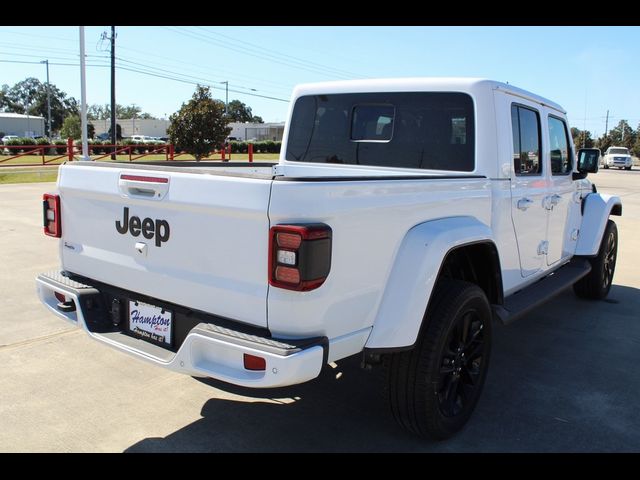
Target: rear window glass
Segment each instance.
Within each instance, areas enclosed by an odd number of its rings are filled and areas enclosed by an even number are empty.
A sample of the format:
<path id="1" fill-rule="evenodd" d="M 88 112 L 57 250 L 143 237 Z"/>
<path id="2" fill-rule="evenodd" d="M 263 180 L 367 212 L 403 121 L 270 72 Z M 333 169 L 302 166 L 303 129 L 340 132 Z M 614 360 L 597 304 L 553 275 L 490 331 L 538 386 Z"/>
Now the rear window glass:
<path id="1" fill-rule="evenodd" d="M 383 106 L 355 105 L 352 117 L 351 140 L 378 141 L 391 141 L 394 116 L 394 110 L 393 106 Z"/>
<path id="2" fill-rule="evenodd" d="M 345 164 L 462 171 L 472 171 L 474 167 L 474 120 L 473 101 L 469 95 L 461 93 L 421 92 L 400 92 L 396 93 L 371 93 L 301 96 L 296 102 L 292 116 L 285 158 L 290 161 Z"/>

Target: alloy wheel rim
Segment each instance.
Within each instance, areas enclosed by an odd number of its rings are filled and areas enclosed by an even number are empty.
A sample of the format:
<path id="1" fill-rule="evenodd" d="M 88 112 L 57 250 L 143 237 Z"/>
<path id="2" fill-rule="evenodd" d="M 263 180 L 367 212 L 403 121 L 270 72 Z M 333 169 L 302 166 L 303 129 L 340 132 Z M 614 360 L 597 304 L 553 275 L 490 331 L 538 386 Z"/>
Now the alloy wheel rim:
<path id="1" fill-rule="evenodd" d="M 439 380 L 437 387 L 438 402 L 441 413 L 446 417 L 454 417 L 466 411 L 473 401 L 476 392 L 480 385 L 484 362 L 485 350 L 484 323 L 482 318 L 476 310 L 470 310 L 460 317 L 450 332 L 444 346 L 440 360 Z"/>
<path id="2" fill-rule="evenodd" d="M 608 235 L 603 263 L 602 276 L 602 282 L 603 288 L 607 288 L 611 283 L 614 271 L 615 265 L 616 254 L 615 249 L 615 236 L 613 232 Z"/>

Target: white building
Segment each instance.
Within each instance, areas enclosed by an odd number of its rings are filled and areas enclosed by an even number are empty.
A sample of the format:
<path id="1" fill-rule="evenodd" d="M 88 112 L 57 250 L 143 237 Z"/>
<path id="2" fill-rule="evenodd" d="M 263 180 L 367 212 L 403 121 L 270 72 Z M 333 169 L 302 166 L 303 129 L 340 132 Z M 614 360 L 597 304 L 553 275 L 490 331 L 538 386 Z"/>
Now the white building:
<path id="1" fill-rule="evenodd" d="M 233 128 L 228 137 L 234 137 L 239 140 L 243 141 L 248 140 L 260 141 L 265 140 L 282 141 L 285 123 L 249 123 L 233 122 L 228 125 Z"/>
<path id="2" fill-rule="evenodd" d="M 121 126 L 123 137 L 128 137 L 132 135 L 141 135 L 159 137 L 163 137 L 167 136 L 167 129 L 170 123 L 169 120 L 155 119 L 117 119 L 117 123 Z M 89 120 L 94 125 L 96 135 L 109 132 L 110 127 L 110 120 Z"/>
<path id="3" fill-rule="evenodd" d="M 38 116 L 0 112 L 0 132 L 4 132 L 4 135 L 16 135 L 20 137 L 29 137 L 44 136 L 45 130 L 45 118 Z"/>
<path id="4" fill-rule="evenodd" d="M 232 128 L 229 137 L 234 137 L 239 140 L 250 140 L 259 141 L 266 140 L 281 141 L 283 135 L 285 123 L 251 123 L 233 122 L 228 125 Z M 142 135 L 158 137 L 162 137 L 167 136 L 167 129 L 170 124 L 169 120 L 141 119 L 118 119 L 116 123 L 121 126 L 123 138 L 133 135 Z M 110 128 L 110 119 L 104 120 L 93 120 L 89 121 L 95 126 L 95 134 L 107 133 Z"/>

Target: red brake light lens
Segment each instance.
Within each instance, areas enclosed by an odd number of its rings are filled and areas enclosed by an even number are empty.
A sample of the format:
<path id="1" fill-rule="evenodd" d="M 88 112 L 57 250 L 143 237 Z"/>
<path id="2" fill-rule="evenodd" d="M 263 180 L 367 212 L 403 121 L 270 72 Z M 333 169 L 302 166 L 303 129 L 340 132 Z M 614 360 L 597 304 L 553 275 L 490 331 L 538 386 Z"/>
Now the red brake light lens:
<path id="1" fill-rule="evenodd" d="M 302 241 L 302 237 L 298 234 L 281 232 L 276 234 L 276 240 L 278 246 L 286 249 L 292 249 L 294 250 L 299 248 Z"/>
<path id="2" fill-rule="evenodd" d="M 331 261 L 332 230 L 327 224 L 306 224 L 304 225 L 279 225 L 272 227 L 270 232 L 269 259 L 269 285 L 285 289 L 301 291 L 308 291 L 317 288 L 323 284 L 329 274 Z"/>
<path id="3" fill-rule="evenodd" d="M 45 235 L 60 238 L 61 236 L 61 218 L 60 199 L 59 195 L 51 194 L 43 194 L 43 226 Z"/>

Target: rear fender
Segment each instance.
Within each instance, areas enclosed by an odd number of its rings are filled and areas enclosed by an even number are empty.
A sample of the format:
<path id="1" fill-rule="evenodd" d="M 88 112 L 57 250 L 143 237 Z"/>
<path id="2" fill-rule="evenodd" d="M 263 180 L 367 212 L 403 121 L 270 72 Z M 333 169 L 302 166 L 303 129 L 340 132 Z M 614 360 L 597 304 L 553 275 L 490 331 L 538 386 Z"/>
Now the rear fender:
<path id="1" fill-rule="evenodd" d="M 463 245 L 488 241 L 493 243 L 493 236 L 490 228 L 473 217 L 454 217 L 430 221 L 415 226 L 408 231 L 402 242 L 394 262 L 380 306 L 377 313 L 372 331 L 365 346 L 368 349 L 399 349 L 412 346 L 416 341 L 431 294 L 442 264 L 449 251 Z"/>

